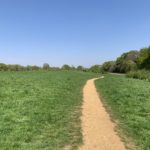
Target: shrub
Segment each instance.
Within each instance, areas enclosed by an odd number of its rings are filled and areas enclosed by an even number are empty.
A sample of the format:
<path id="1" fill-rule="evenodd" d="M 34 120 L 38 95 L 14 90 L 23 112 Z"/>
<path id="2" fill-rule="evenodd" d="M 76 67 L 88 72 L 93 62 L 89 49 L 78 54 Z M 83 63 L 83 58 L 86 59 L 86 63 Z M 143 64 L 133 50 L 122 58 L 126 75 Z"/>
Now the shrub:
<path id="1" fill-rule="evenodd" d="M 44 63 L 43 66 L 44 71 L 45 70 L 49 70 L 50 68 L 49 64 L 48 63 Z"/>
<path id="2" fill-rule="evenodd" d="M 130 78 L 134 78 L 143 80 L 147 80 L 150 81 L 150 71 L 143 70 L 139 70 L 137 71 L 133 71 L 129 72 L 126 76 Z"/>
<path id="3" fill-rule="evenodd" d="M 116 71 L 119 72 L 124 73 L 134 70 L 138 69 L 137 68 L 137 61 L 139 57 L 139 52 L 135 50 L 133 50 L 126 53 L 123 53 L 121 56 L 117 58 L 116 63 Z"/>
<path id="4" fill-rule="evenodd" d="M 93 66 L 88 70 L 95 73 L 101 73 L 101 66 L 99 65 L 95 65 Z"/>
<path id="5" fill-rule="evenodd" d="M 77 67 L 77 70 L 82 71 L 84 70 L 84 67 L 80 65 L 80 66 Z"/>
<path id="6" fill-rule="evenodd" d="M 109 61 L 105 62 L 102 66 L 102 69 L 105 73 L 105 71 L 108 72 L 114 72 L 116 69 L 116 65 L 114 61 Z"/>
<path id="7" fill-rule="evenodd" d="M 69 65 L 65 64 L 62 66 L 62 70 L 71 70 L 71 67 Z"/>
<path id="8" fill-rule="evenodd" d="M 138 62 L 139 68 L 144 69 L 148 69 L 146 70 L 150 69 L 150 47 L 146 47 L 148 48 L 144 48 L 140 50 L 140 57 L 138 58 Z"/>

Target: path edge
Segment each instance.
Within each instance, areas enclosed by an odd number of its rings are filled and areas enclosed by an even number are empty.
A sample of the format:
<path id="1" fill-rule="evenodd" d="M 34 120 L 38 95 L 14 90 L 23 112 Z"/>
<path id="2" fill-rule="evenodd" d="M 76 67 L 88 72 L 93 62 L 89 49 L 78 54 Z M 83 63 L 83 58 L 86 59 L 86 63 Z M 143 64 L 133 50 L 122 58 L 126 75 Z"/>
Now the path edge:
<path id="1" fill-rule="evenodd" d="M 119 120 L 114 114 L 111 109 L 111 105 L 110 107 L 105 100 L 105 98 L 103 96 L 101 91 L 97 89 L 96 82 L 98 80 L 100 80 L 104 78 L 106 78 L 102 76 L 102 78 L 101 77 L 96 79 L 96 80 L 94 80 L 95 87 L 99 97 L 101 101 L 103 106 L 109 115 L 110 120 L 115 124 L 115 129 L 114 129 L 117 134 L 120 138 L 121 140 L 124 144 L 126 149 L 129 150 L 142 150 L 140 149 L 134 144 L 134 140 L 126 135 L 124 130 L 121 128 L 121 124 Z"/>

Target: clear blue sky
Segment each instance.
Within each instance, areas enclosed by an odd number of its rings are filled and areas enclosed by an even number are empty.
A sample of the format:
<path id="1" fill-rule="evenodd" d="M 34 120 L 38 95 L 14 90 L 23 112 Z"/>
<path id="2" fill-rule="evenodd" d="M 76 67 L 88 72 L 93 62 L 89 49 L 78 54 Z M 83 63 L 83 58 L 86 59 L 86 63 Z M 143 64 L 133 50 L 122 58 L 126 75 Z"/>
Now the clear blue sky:
<path id="1" fill-rule="evenodd" d="M 29 64 L 34 65 L 41 65 L 45 62 L 49 63 L 52 66 L 60 66 L 66 63 L 72 65 L 76 66 L 80 64 L 84 66 L 88 66 L 102 63 L 107 60 L 113 60 L 122 53 L 129 50 L 141 48 L 150 45 L 150 0 L 0 0 L 0 62 L 14 64 L 18 64 L 25 65 Z"/>

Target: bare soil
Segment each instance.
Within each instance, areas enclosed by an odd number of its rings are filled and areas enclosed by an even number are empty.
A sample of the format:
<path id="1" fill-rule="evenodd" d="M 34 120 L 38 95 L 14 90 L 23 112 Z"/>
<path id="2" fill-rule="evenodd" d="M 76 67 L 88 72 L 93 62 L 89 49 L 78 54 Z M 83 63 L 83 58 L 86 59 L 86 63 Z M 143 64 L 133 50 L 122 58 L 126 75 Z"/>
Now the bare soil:
<path id="1" fill-rule="evenodd" d="M 108 113 L 105 109 L 102 103 L 96 90 L 94 82 L 97 79 L 91 79 L 93 80 L 88 80 L 83 90 L 84 98 L 83 96 L 82 116 L 81 118 L 82 124 L 83 144 L 80 148 L 79 146 L 79 150 L 125 150 L 125 146 L 121 139 L 115 130 L 115 123 L 111 121 L 111 119 Z"/>

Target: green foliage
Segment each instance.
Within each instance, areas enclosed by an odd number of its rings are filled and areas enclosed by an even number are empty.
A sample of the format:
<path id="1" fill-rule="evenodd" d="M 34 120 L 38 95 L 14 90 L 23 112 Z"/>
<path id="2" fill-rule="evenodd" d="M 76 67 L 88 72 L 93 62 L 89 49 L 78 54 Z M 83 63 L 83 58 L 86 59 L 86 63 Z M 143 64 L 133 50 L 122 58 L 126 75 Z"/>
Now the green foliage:
<path id="1" fill-rule="evenodd" d="M 72 65 L 70 70 L 76 70 L 76 67 Z"/>
<path id="2" fill-rule="evenodd" d="M 116 61 L 109 61 L 105 62 L 102 66 L 102 69 L 107 72 L 115 72 L 122 73 L 126 73 L 133 70 L 137 70 L 138 68 L 137 63 L 139 56 L 139 52 L 135 50 L 133 50 L 126 53 L 124 53 L 119 57 L 118 57 Z"/>
<path id="3" fill-rule="evenodd" d="M 82 103 L 82 89 L 87 79 L 95 77 L 95 75 L 91 73 L 75 72 L 45 72 L 38 71 L 40 72 L 0 72 L 0 150 L 57 150 L 64 149 L 65 145 L 71 145 L 75 149 L 77 148 L 78 144 L 82 142 L 81 134 L 80 130 L 80 118 L 81 112 L 80 107 Z"/>
<path id="4" fill-rule="evenodd" d="M 105 62 L 102 66 L 102 70 L 105 72 L 115 72 L 116 66 L 114 65 L 116 65 L 114 61 L 109 61 Z"/>
<path id="5" fill-rule="evenodd" d="M 83 71 L 84 69 L 84 67 L 80 65 L 80 66 L 77 67 L 78 72 L 79 71 Z"/>
<path id="6" fill-rule="evenodd" d="M 116 63 L 116 72 L 125 73 L 132 70 L 136 70 L 137 68 L 137 60 L 139 56 L 139 52 L 137 51 L 130 51 L 128 52 L 123 54 L 119 57 L 117 58 Z"/>
<path id="7" fill-rule="evenodd" d="M 137 70 L 137 65 L 134 61 L 130 60 L 126 60 L 128 61 L 124 61 L 121 66 L 120 68 L 120 72 L 125 73 L 126 73 L 132 70 Z"/>
<path id="8" fill-rule="evenodd" d="M 42 69 L 38 66 L 35 65 L 31 67 L 32 69 L 32 71 L 36 71 Z"/>
<path id="9" fill-rule="evenodd" d="M 71 70 L 71 67 L 69 65 L 65 64 L 62 66 L 62 70 Z"/>
<path id="10" fill-rule="evenodd" d="M 0 71 L 4 71 L 8 70 L 8 69 L 7 65 L 6 65 L 2 63 L 0 63 Z"/>
<path id="11" fill-rule="evenodd" d="M 49 64 L 48 63 L 44 63 L 43 66 L 44 71 L 45 70 L 49 70 L 50 68 Z"/>
<path id="12" fill-rule="evenodd" d="M 1 62 L 0 67 L 0 71 L 33 71 L 42 69 L 38 66 L 29 66 L 29 65 L 25 67 L 26 66 L 22 66 L 17 64 L 11 65 L 13 64 L 6 65 L 8 64 L 2 64 Z"/>
<path id="13" fill-rule="evenodd" d="M 129 139 L 132 138 L 137 146 L 143 150 L 149 150 L 150 148 L 150 83 L 146 81 L 133 79 L 130 79 L 123 76 L 120 76 L 106 75 L 104 79 L 98 80 L 96 82 L 96 86 L 99 92 L 102 97 L 102 99 L 108 109 L 112 112 L 114 118 L 119 119 L 118 125 L 122 129 Z"/>
<path id="14" fill-rule="evenodd" d="M 114 61 L 110 61 L 106 62 L 102 65 L 103 70 L 109 72 L 128 73 L 126 72 L 133 71 L 140 69 L 143 69 L 150 70 L 150 47 L 145 47 L 147 48 L 144 48 L 139 51 L 133 50 L 126 53 L 124 53 L 119 57 L 117 59 L 114 63 Z"/>
<path id="15" fill-rule="evenodd" d="M 101 66 L 99 65 L 94 65 L 90 67 L 89 70 L 90 71 L 96 73 L 101 73 Z"/>
<path id="16" fill-rule="evenodd" d="M 148 48 L 144 48 L 140 50 L 140 55 L 138 59 L 138 64 L 140 69 L 150 69 L 150 47 L 146 47 Z"/>
<path id="17" fill-rule="evenodd" d="M 140 79 L 144 79 L 145 80 L 150 81 L 150 71 L 143 70 L 140 70 L 136 71 L 132 71 L 127 73 L 129 74 L 125 75 L 130 78 Z"/>

